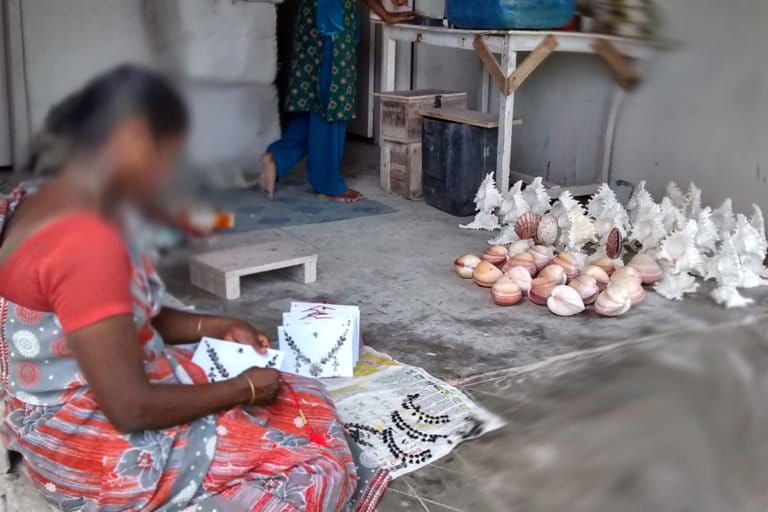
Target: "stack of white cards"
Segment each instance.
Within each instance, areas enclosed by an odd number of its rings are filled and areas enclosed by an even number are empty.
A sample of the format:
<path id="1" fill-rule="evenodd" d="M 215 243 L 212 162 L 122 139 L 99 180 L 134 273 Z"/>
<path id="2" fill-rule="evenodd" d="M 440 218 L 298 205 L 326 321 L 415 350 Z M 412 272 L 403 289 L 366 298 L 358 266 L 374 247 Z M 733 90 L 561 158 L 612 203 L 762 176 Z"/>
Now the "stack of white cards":
<path id="1" fill-rule="evenodd" d="M 278 328 L 279 347 L 284 356 L 281 370 L 307 376 L 318 378 L 343 377 L 352 377 L 359 356 L 360 338 L 360 312 L 359 307 L 331 304 L 292 302 L 290 312 L 283 314 L 283 325 Z"/>
<path id="2" fill-rule="evenodd" d="M 284 363 L 284 356 L 282 352 L 269 349 L 266 354 L 259 354 L 252 346 L 228 341 L 204 337 L 200 342 L 193 356 L 192 361 L 204 370 L 210 382 L 217 382 L 236 377 L 246 370 L 252 367 L 281 369 Z"/>

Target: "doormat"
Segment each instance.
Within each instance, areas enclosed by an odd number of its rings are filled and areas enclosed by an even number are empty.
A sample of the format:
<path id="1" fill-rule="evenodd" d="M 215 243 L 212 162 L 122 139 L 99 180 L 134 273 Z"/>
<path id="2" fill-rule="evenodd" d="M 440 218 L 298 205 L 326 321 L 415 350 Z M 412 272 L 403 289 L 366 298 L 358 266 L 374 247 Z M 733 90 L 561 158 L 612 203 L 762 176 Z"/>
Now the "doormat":
<path id="1" fill-rule="evenodd" d="M 343 203 L 318 197 L 305 182 L 294 178 L 280 183 L 275 193 L 274 199 L 270 201 L 258 188 L 217 190 L 206 193 L 206 200 L 218 207 L 236 213 L 235 227 L 229 233 L 238 233 L 289 226 L 323 223 L 393 213 L 397 210 L 369 198 L 355 203 Z"/>
<path id="2" fill-rule="evenodd" d="M 462 442 L 474 439 L 504 426 L 504 421 L 478 405 L 458 389 L 432 376 L 423 369 L 400 363 L 365 346 L 356 369 L 354 378 L 325 380 L 326 385 L 349 434 L 360 480 L 356 494 L 348 507 L 348 512 L 372 512 L 393 479 L 410 473 L 430 464 L 447 455 Z"/>

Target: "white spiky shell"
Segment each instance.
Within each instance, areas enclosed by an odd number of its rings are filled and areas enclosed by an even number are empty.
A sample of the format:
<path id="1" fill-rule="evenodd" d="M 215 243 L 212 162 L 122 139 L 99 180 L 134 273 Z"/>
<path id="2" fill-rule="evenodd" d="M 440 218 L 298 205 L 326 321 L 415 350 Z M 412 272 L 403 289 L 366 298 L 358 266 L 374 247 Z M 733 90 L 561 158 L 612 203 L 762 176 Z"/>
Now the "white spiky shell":
<path id="1" fill-rule="evenodd" d="M 682 300 L 685 294 L 695 293 L 698 289 L 699 285 L 694 276 L 686 273 L 679 273 L 665 272 L 664 276 L 660 282 L 654 287 L 657 293 L 670 300 Z"/>
<path id="2" fill-rule="evenodd" d="M 530 208 L 530 211 L 537 214 L 542 215 L 550 209 L 551 205 L 551 198 L 543 184 L 543 178 L 537 176 L 525 189 L 523 192 L 523 196 Z"/>
<path id="3" fill-rule="evenodd" d="M 736 220 L 736 227 L 731 237 L 735 248 L 744 267 L 757 274 L 765 274 L 765 269 L 763 264 L 768 246 L 766 241 L 743 214 L 738 214 Z"/>
<path id="4" fill-rule="evenodd" d="M 595 226 L 589 217 L 574 209 L 569 216 L 569 225 L 564 231 L 564 246 L 567 251 L 574 253 L 581 253 L 587 243 L 593 243 L 597 241 Z"/>
<path id="5" fill-rule="evenodd" d="M 628 199 L 627 208 L 629 211 L 633 211 L 637 209 L 638 205 L 638 200 L 644 191 L 646 192 L 646 181 L 642 180 L 633 188 L 632 193 L 629 200 Z"/>
<path id="6" fill-rule="evenodd" d="M 712 220 L 718 229 L 721 236 L 727 233 L 731 233 L 736 226 L 732 205 L 732 199 L 727 197 L 718 208 L 713 211 Z"/>
<path id="7" fill-rule="evenodd" d="M 510 224 L 514 225 L 518 218 L 531 210 L 523 195 L 522 191 L 523 181 L 517 181 L 508 192 L 504 194 L 500 205 L 499 214 L 502 218 L 502 223 L 506 225 Z"/>
<path id="8" fill-rule="evenodd" d="M 712 211 L 710 207 L 701 209 L 696 219 L 698 227 L 698 229 L 695 240 L 696 245 L 702 250 L 710 254 L 715 251 L 718 241 L 719 243 L 720 237 L 717 228 L 711 219 L 712 215 Z"/>
<path id="9" fill-rule="evenodd" d="M 647 207 L 647 206 L 655 203 L 650 193 L 646 189 L 646 181 L 641 181 L 635 188 L 631 197 L 628 203 L 627 210 L 629 214 L 631 222 L 635 222 L 643 207 Z"/>
<path id="10" fill-rule="evenodd" d="M 705 259 L 695 242 L 698 229 L 698 223 L 694 220 L 689 220 L 683 229 L 672 233 L 662 242 L 659 254 L 659 259 L 668 262 L 673 270 L 678 273 L 695 272 L 701 272 Z"/>
<path id="11" fill-rule="evenodd" d="M 764 285 L 768 282 L 760 277 L 757 272 L 745 267 L 733 241 L 730 235 L 727 234 L 721 245 L 720 251 L 707 262 L 707 268 L 706 279 L 714 279 L 721 287 L 735 287 L 750 288 Z"/>
<path id="12" fill-rule="evenodd" d="M 757 232 L 760 237 L 764 240 L 766 240 L 765 223 L 764 217 L 761 208 L 756 204 L 752 204 L 753 210 L 752 215 L 749 220 L 750 224 Z"/>
<path id="13" fill-rule="evenodd" d="M 682 191 L 676 182 L 672 181 L 668 185 L 666 191 L 667 196 L 671 201 L 674 206 L 684 212 L 688 204 L 688 199 Z"/>
<path id="14" fill-rule="evenodd" d="M 667 232 L 671 232 L 682 228 L 687 220 L 683 211 L 676 207 L 668 197 L 664 197 L 660 205 L 662 216 L 662 222 L 664 227 Z"/>
<path id="15" fill-rule="evenodd" d="M 490 211 L 500 206 L 502 201 L 502 196 L 496 187 L 493 173 L 489 173 L 481 184 L 475 197 L 475 203 L 478 211 Z"/>
<path id="16" fill-rule="evenodd" d="M 614 228 L 618 228 L 623 238 L 627 236 L 631 227 L 629 216 L 625 208 L 621 204 L 615 194 L 607 184 L 602 184 L 599 188 L 597 193 L 593 195 L 588 204 L 587 212 L 594 220 L 595 228 L 597 236 L 601 238 L 608 234 Z"/>
<path id="17" fill-rule="evenodd" d="M 755 300 L 742 296 L 735 287 L 721 286 L 714 289 L 711 294 L 712 299 L 717 303 L 729 309 L 734 308 L 745 307 L 755 302 L 753 301 Z"/>
<path id="18" fill-rule="evenodd" d="M 686 216 L 691 219 L 695 219 L 701 211 L 702 207 L 702 190 L 691 180 L 688 191 L 686 194 L 686 203 L 687 203 L 685 211 Z"/>
<path id="19" fill-rule="evenodd" d="M 550 212 L 557 220 L 558 224 L 561 229 L 567 228 L 569 224 L 569 215 L 577 213 L 586 214 L 586 213 L 582 205 L 575 199 L 570 191 L 566 190 L 560 196 Z"/>
<path id="20" fill-rule="evenodd" d="M 652 251 L 656 249 L 667 234 L 663 224 L 663 220 L 660 206 L 652 202 L 650 203 L 641 203 L 637 211 L 637 216 L 634 221 L 631 234 L 630 239 L 641 246 L 643 251 Z"/>
<path id="21" fill-rule="evenodd" d="M 511 224 L 503 227 L 500 233 L 495 237 L 489 240 L 488 243 L 491 245 L 504 245 L 513 243 L 518 241 L 519 239 L 515 231 L 515 225 Z"/>
<path id="22" fill-rule="evenodd" d="M 497 216 L 493 212 L 485 211 L 479 211 L 476 215 L 472 222 L 468 224 L 458 226 L 462 229 L 480 230 L 493 231 L 497 230 L 501 227 Z"/>
<path id="23" fill-rule="evenodd" d="M 614 192 L 610 188 L 607 183 L 603 183 L 599 187 L 597 191 L 590 199 L 588 203 L 587 210 L 588 214 L 594 218 L 598 217 L 606 211 L 610 206 L 618 201 Z"/>

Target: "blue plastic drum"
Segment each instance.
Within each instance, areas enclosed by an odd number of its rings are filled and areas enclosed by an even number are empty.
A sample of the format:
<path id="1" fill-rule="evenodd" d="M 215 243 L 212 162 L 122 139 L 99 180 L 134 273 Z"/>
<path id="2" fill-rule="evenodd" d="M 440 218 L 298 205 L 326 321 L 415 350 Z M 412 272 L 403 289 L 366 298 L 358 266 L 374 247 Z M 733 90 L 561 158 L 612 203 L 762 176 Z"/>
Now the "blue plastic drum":
<path id="1" fill-rule="evenodd" d="M 562 27 L 570 21 L 575 11 L 575 0 L 447 0 L 446 7 L 447 17 L 450 22 L 461 28 L 512 30 L 513 29 L 549 29 Z"/>

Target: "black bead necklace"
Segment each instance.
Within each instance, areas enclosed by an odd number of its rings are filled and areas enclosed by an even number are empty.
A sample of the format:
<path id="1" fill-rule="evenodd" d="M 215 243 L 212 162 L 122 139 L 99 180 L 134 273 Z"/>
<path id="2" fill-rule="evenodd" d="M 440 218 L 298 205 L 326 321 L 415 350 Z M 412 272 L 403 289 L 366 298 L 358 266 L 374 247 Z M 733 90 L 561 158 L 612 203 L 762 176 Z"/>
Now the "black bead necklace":
<path id="1" fill-rule="evenodd" d="M 441 439 L 449 439 L 448 435 L 440 434 L 431 434 L 423 432 L 409 425 L 402 417 L 398 411 L 394 411 L 391 415 L 391 418 L 396 427 L 412 439 L 430 443 L 434 443 Z M 449 445 L 452 441 L 448 440 Z"/>
<path id="2" fill-rule="evenodd" d="M 226 369 L 221 363 L 218 356 L 217 352 L 213 349 L 207 341 L 206 343 L 206 351 L 212 363 L 212 365 L 209 370 L 208 376 L 209 380 L 214 380 L 216 377 L 216 371 L 224 379 L 229 379 L 230 376 L 228 371 Z"/>
<path id="3" fill-rule="evenodd" d="M 319 377 L 323 372 L 323 367 L 332 359 L 334 372 L 338 372 L 339 365 L 337 355 L 339 351 L 346 341 L 349 330 L 348 326 L 329 353 L 318 362 L 314 362 L 302 353 L 295 341 L 289 334 L 285 334 L 286 342 L 295 355 L 295 369 L 296 373 L 300 373 L 301 368 L 305 364 L 310 366 L 309 372 L 312 377 Z"/>
<path id="4" fill-rule="evenodd" d="M 420 464 L 425 462 L 431 458 L 432 454 L 431 450 L 427 449 L 415 454 L 409 454 L 400 449 L 395 439 L 391 428 L 386 428 L 382 433 L 382 439 L 393 457 L 409 464 Z"/>
<path id="5" fill-rule="evenodd" d="M 390 454 L 401 463 L 396 467 L 403 467 L 409 464 L 420 464 L 425 462 L 431 458 L 432 454 L 431 450 L 427 449 L 415 454 L 410 454 L 402 450 L 398 445 L 395 439 L 392 428 L 389 427 L 381 431 L 360 423 L 346 423 L 345 427 L 354 441 L 362 446 L 373 447 L 373 444 L 368 440 L 371 436 L 379 438 L 387 448 Z"/>
<path id="6" fill-rule="evenodd" d="M 446 424 L 450 422 L 450 417 L 447 415 L 442 415 L 434 416 L 423 412 L 421 406 L 414 401 L 421 395 L 417 394 L 407 395 L 406 399 L 402 403 L 403 409 L 410 410 L 412 416 L 418 416 L 418 421 L 427 424 Z"/>

